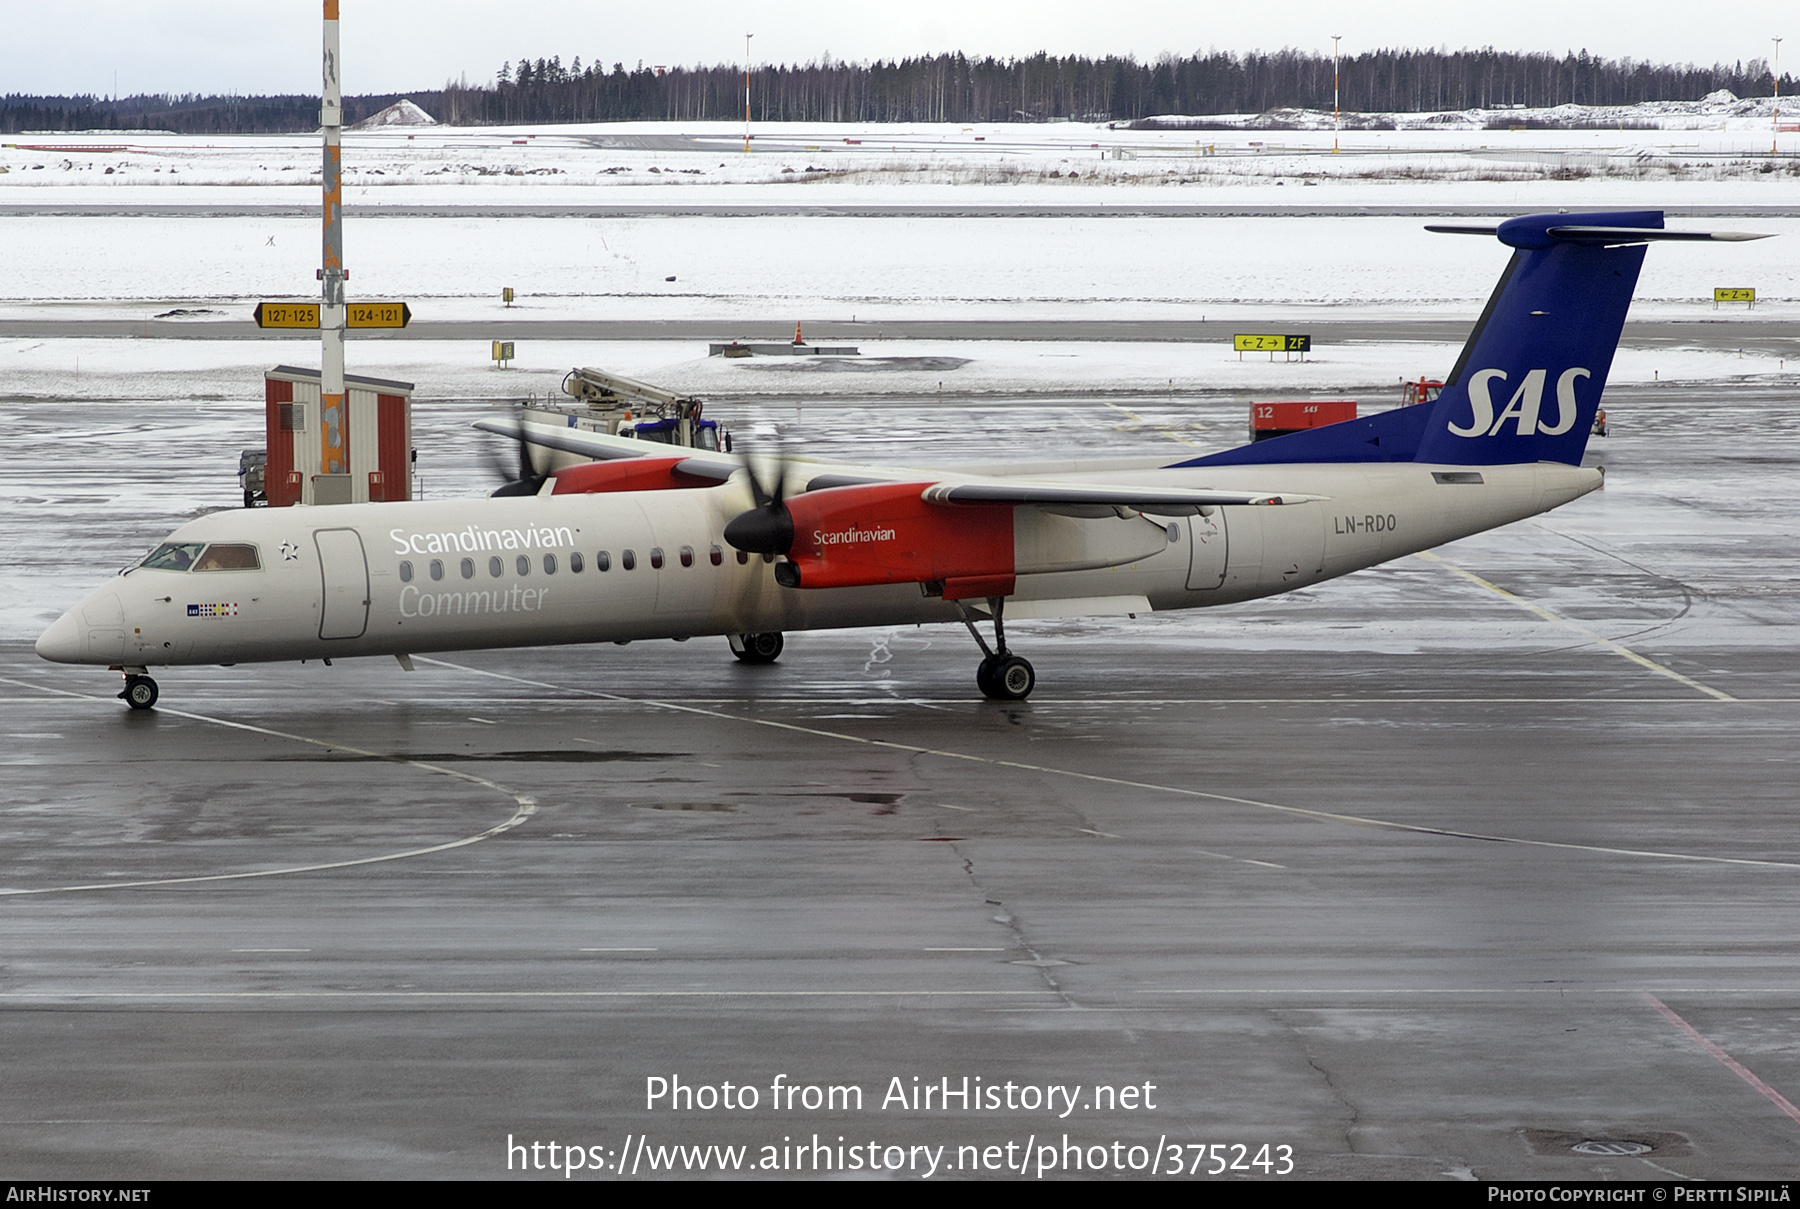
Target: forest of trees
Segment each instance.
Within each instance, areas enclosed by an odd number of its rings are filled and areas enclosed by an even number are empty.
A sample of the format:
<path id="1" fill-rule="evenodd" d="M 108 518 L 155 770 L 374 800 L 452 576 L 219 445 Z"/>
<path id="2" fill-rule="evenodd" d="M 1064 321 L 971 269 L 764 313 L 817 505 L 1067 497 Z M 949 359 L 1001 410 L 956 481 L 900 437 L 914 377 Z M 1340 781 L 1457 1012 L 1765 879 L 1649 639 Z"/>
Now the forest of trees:
<path id="1" fill-rule="evenodd" d="M 1221 52 L 1143 62 L 1130 58 L 1032 57 L 1006 60 L 950 54 L 867 64 L 824 62 L 752 69 L 751 114 L 756 121 L 1039 121 L 1059 119 L 1128 120 L 1163 114 L 1258 113 L 1282 107 L 1331 108 L 1333 69 L 1331 57 L 1286 50 L 1239 55 Z M 1596 58 L 1584 51 L 1560 57 L 1491 50 L 1472 51 L 1381 50 L 1348 57 L 1341 62 L 1342 106 L 1349 111 L 1423 112 L 1481 107 L 1628 104 L 1649 100 L 1694 100 L 1723 87 L 1740 96 L 1770 95 L 1774 81 L 1761 61 L 1705 68 Z M 443 120 L 458 124 L 627 120 L 727 120 L 744 116 L 743 74 L 740 66 L 652 68 L 573 61 L 565 68 L 558 57 L 505 65 L 492 86 L 446 88 L 438 98 Z"/>
<path id="2" fill-rule="evenodd" d="M 1086 120 L 1130 121 L 1153 115 L 1256 113 L 1287 107 L 1329 109 L 1333 101 L 1331 56 L 1285 50 L 1272 53 L 1211 53 L 1155 59 L 1032 56 L 1018 59 L 970 58 L 960 53 L 867 63 L 820 62 L 752 68 L 751 115 L 757 121 L 935 122 Z M 1763 60 L 1700 67 L 1564 54 L 1488 50 L 1378 50 L 1343 59 L 1341 105 L 1347 112 L 1421 112 L 1509 106 L 1612 105 L 1654 100 L 1694 100 L 1722 88 L 1742 97 L 1769 96 L 1774 82 Z M 744 116 L 742 66 L 632 67 L 556 57 L 506 63 L 492 84 L 452 83 L 437 91 L 404 94 L 439 120 L 454 125 L 650 120 L 732 120 Z M 309 97 L 136 97 L 120 100 L 10 96 L 0 99 L 0 130 L 167 129 L 185 132 L 272 132 L 316 129 L 317 100 Z M 391 95 L 346 98 L 346 121 L 361 120 L 399 98 Z M 1782 92 L 1794 92 L 1794 77 L 1783 75 Z"/>
<path id="3" fill-rule="evenodd" d="M 67 97 L 8 95 L 0 98 L 0 132 L 103 131 L 159 130 L 186 133 L 238 133 L 305 132 L 318 129 L 320 101 L 318 95 L 240 96 L 136 96 L 114 100 L 85 96 Z M 400 100 L 402 94 L 345 97 L 346 122 L 355 123 Z"/>

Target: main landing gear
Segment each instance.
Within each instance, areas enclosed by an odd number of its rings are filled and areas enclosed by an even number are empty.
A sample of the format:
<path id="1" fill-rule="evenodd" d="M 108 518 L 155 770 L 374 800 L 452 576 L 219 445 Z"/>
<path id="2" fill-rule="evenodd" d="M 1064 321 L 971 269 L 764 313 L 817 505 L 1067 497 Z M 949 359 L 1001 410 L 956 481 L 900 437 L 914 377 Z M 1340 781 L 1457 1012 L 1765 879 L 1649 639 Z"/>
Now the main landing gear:
<path id="1" fill-rule="evenodd" d="M 743 662 L 758 665 L 772 664 L 778 659 L 784 648 L 784 638 L 781 632 L 729 635 L 729 642 L 734 655 Z"/>
<path id="2" fill-rule="evenodd" d="M 154 679 L 140 670 L 125 672 L 124 689 L 118 696 L 134 710 L 148 710 L 154 706 L 159 696 L 158 687 Z"/>
<path id="3" fill-rule="evenodd" d="M 995 648 L 990 648 L 977 629 L 968 609 L 959 601 L 955 602 L 964 623 L 985 655 L 976 671 L 976 685 L 989 699 L 1005 701 L 1021 701 L 1027 698 L 1035 686 L 1035 672 L 1028 660 L 1009 652 L 1006 644 L 1003 620 L 1005 597 L 989 597 L 988 602 L 995 628 Z"/>

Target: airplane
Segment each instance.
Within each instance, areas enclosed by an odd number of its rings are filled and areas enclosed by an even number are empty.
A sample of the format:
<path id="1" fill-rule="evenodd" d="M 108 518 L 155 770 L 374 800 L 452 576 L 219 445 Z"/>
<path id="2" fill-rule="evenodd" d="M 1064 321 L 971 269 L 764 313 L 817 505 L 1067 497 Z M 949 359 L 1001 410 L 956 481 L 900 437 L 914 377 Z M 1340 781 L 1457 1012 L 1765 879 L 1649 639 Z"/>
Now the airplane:
<path id="1" fill-rule="evenodd" d="M 1493 236 L 1513 253 L 1437 399 L 1179 461 L 1153 456 L 930 469 L 859 466 L 684 449 L 518 420 L 488 424 L 538 450 L 578 459 L 485 498 L 217 511 L 188 523 L 61 616 L 35 643 L 43 659 L 120 670 L 131 709 L 151 709 L 160 695 L 150 667 L 389 655 L 410 671 L 413 653 L 725 635 L 739 660 L 767 664 L 780 657 L 786 631 L 961 622 L 980 648 L 976 687 L 993 700 L 1023 701 L 1035 687 L 1035 668 L 1007 644 L 1006 619 L 1133 613 L 1225 605 L 1296 589 L 1545 512 L 1601 487 L 1604 471 L 1580 464 L 1648 244 L 1664 240 L 1750 240 L 1761 234 L 1665 230 L 1661 211 L 1522 215 L 1491 226 L 1431 225 L 1427 231 Z"/>

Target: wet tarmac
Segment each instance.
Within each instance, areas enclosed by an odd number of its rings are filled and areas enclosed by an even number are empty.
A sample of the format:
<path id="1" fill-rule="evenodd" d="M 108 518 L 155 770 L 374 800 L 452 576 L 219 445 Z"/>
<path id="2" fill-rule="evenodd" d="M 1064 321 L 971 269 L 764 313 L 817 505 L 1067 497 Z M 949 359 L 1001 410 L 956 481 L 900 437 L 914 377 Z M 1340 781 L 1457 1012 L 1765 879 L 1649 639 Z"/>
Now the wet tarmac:
<path id="1" fill-rule="evenodd" d="M 13 566 L 0 659 L 0 1052 L 0 1153 L 11 1178 L 501 1177 L 579 1146 L 586 1178 L 647 1177 L 730 1153 L 666 1149 L 734 1145 L 778 1174 L 856 1159 L 892 1178 L 952 1176 L 1063 1173 L 1169 1176 L 1172 1165 L 1325 1178 L 1791 1178 L 1800 1149 L 1800 828 L 1794 737 L 1800 717 L 1800 442 L 1783 392 L 1720 387 L 1611 391 L 1607 489 L 1548 516 L 1296 594 L 1225 611 L 1009 626 L 1040 678 L 1029 703 L 980 701 L 966 634 L 915 628 L 795 635 L 776 667 L 739 666 L 720 640 L 477 653 L 434 660 L 169 669 L 158 710 L 135 715 L 114 699 L 116 675 L 37 661 L 27 632 L 196 508 L 230 504 L 235 484 L 194 451 L 235 445 L 202 408 L 156 403 L 80 442 L 55 440 L 69 419 L 16 406 L 6 418 L 33 454 L 4 471 Z M 1117 427 L 1104 404 L 985 403 L 949 431 L 930 407 L 883 402 L 878 426 L 855 404 L 806 406 L 812 453 L 984 456 L 1029 422 L 1036 453 L 1141 448 L 1161 434 Z M 477 486 L 481 453 L 453 414 L 435 480 L 445 491 Z"/>

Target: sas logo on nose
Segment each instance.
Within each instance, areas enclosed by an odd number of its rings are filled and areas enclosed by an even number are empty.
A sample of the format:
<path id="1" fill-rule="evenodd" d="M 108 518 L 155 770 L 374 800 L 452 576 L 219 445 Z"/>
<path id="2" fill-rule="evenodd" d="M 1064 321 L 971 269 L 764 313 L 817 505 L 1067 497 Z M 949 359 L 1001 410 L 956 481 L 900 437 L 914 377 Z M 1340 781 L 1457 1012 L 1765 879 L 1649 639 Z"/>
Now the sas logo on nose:
<path id="1" fill-rule="evenodd" d="M 1576 424 L 1577 408 L 1574 387 L 1576 379 L 1591 377 L 1590 371 L 1584 368 L 1570 368 L 1562 373 L 1556 384 L 1557 422 L 1548 425 L 1539 418 L 1548 370 L 1536 369 L 1528 372 L 1502 410 L 1496 415 L 1490 384 L 1496 381 L 1504 383 L 1509 379 L 1505 371 L 1494 369 L 1481 370 L 1470 378 L 1467 394 L 1472 408 L 1471 423 L 1466 428 L 1453 423 L 1448 426 L 1451 433 L 1466 438 L 1496 436 L 1509 421 L 1516 421 L 1516 435 L 1523 437 L 1542 435 L 1556 436 L 1568 433 Z"/>

